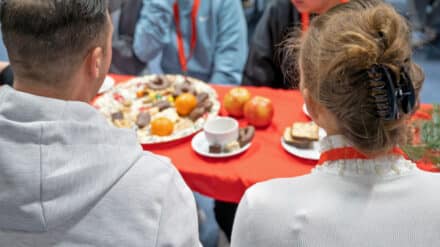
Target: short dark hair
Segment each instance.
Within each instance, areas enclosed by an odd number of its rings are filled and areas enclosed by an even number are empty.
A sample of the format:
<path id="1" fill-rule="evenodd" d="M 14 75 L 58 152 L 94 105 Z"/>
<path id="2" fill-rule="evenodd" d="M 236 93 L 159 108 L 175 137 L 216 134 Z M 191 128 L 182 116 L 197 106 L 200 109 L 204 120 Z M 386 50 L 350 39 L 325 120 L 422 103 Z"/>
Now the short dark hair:
<path id="1" fill-rule="evenodd" d="M 44 81 L 49 84 L 64 80 L 74 72 L 82 62 L 87 53 L 93 46 L 104 46 L 108 27 L 107 0 L 1 0 L 0 17 L 4 42 L 7 49 L 12 67 L 17 76 L 35 81 Z"/>

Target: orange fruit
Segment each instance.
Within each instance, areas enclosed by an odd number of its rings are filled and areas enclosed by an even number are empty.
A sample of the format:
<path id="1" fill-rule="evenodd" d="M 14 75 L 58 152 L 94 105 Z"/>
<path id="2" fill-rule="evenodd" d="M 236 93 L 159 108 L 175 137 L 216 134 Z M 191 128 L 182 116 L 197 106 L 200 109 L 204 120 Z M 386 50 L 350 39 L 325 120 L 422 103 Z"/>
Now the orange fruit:
<path id="1" fill-rule="evenodd" d="M 152 119 L 151 126 L 151 134 L 159 136 L 168 136 L 172 134 L 174 129 L 174 123 L 170 120 L 168 118 L 162 117 L 160 117 L 153 120 Z"/>
<path id="2" fill-rule="evenodd" d="M 182 116 L 186 116 L 190 114 L 193 109 L 197 106 L 197 98 L 192 94 L 188 93 L 184 93 L 177 97 L 176 101 L 175 102 L 175 107 L 178 114 Z"/>

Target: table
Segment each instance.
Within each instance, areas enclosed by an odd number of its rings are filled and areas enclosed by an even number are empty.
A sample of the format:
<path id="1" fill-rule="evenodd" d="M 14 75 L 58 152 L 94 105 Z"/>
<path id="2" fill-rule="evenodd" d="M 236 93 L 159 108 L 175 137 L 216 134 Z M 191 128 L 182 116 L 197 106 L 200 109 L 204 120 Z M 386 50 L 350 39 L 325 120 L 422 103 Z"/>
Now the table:
<path id="1" fill-rule="evenodd" d="M 268 97 L 273 101 L 275 112 L 272 124 L 268 128 L 262 129 L 257 129 L 255 137 L 250 148 L 242 154 L 234 157 L 220 159 L 206 158 L 195 153 L 192 149 L 190 143 L 192 136 L 172 143 L 149 145 L 143 145 L 144 149 L 170 158 L 179 171 L 190 188 L 195 191 L 220 201 L 238 203 L 247 188 L 258 182 L 274 178 L 291 177 L 299 176 L 309 173 L 317 162 L 296 157 L 284 151 L 280 142 L 284 129 L 295 121 L 310 121 L 302 111 L 303 100 L 298 90 L 283 90 L 260 87 L 246 87 L 252 94 Z M 217 92 L 221 102 L 223 97 L 231 88 L 230 86 L 211 85 Z M 127 76 L 111 75 L 118 82 L 125 81 L 133 77 Z M 421 169 L 430 170 L 435 169 L 429 164 L 418 164 Z M 415 117 L 428 118 L 426 114 L 421 111 L 417 113 Z M 246 126 L 246 121 L 239 118 L 240 126 Z M 227 115 L 226 111 L 222 108 L 219 115 Z M 423 105 L 422 109 L 428 109 L 430 105 Z"/>

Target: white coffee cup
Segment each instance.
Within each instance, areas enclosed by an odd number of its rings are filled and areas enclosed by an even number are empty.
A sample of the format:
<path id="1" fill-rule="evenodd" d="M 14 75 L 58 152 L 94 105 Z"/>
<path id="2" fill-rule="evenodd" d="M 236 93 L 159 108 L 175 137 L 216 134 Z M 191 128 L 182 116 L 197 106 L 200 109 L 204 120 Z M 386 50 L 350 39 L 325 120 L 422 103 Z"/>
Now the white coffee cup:
<path id="1" fill-rule="evenodd" d="M 239 126 L 238 121 L 232 118 L 228 117 L 216 117 L 208 120 L 205 124 L 203 129 L 207 140 L 210 145 L 219 145 L 223 146 L 232 142 L 238 139 L 239 133 Z"/>

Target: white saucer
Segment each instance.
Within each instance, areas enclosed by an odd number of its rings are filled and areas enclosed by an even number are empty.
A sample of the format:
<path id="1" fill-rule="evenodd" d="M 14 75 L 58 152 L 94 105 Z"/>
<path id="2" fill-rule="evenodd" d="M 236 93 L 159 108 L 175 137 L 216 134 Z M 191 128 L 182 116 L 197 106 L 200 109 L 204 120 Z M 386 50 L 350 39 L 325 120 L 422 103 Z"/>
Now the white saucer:
<path id="1" fill-rule="evenodd" d="M 302 109 L 303 113 L 308 117 L 311 118 L 310 113 L 308 112 L 306 104 L 303 104 Z"/>
<path id="2" fill-rule="evenodd" d="M 98 92 L 100 94 L 101 94 L 111 89 L 115 85 L 115 81 L 112 77 L 108 76 L 106 76 L 104 81 L 101 87 Z"/>
<path id="3" fill-rule="evenodd" d="M 200 132 L 194 136 L 191 142 L 191 145 L 194 151 L 199 154 L 206 157 L 217 158 L 222 158 L 234 156 L 239 154 L 247 150 L 251 145 L 251 143 L 250 143 L 239 149 L 232 152 L 226 153 L 210 153 L 209 150 L 209 145 L 206 139 L 204 132 Z"/>
<path id="4" fill-rule="evenodd" d="M 320 156 L 320 150 L 319 141 L 316 141 L 312 143 L 312 147 L 310 148 L 299 148 L 295 146 L 289 144 L 284 141 L 283 137 L 281 137 L 281 143 L 283 148 L 289 153 L 295 156 L 306 159 L 315 160 L 319 160 Z M 321 139 L 327 135 L 325 131 L 321 128 L 319 129 L 319 133 L 320 139 Z"/>

